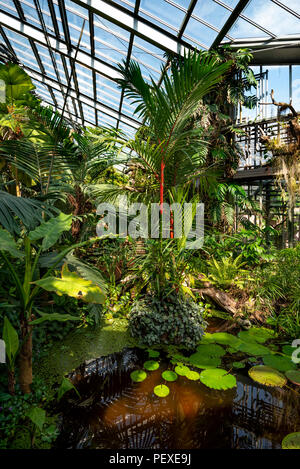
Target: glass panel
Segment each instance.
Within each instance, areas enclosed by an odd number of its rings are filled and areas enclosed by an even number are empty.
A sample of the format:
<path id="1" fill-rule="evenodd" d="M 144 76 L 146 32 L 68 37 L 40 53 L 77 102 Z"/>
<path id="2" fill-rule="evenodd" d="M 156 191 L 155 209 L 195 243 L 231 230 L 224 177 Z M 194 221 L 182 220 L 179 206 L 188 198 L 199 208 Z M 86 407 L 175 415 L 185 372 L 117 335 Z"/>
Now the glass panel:
<path id="1" fill-rule="evenodd" d="M 111 29 L 108 27 L 113 23 L 107 22 L 103 22 L 103 20 L 97 16 L 95 18 L 94 27 L 95 55 L 106 62 L 110 63 L 115 66 L 127 57 L 128 43 L 129 38 L 130 34 L 126 31 L 122 30 L 121 29 L 122 35 L 120 35 L 120 31 L 115 31 L 115 26 Z"/>
<path id="2" fill-rule="evenodd" d="M 125 132 L 128 137 L 133 138 L 135 134 L 136 130 L 136 129 L 128 125 L 121 121 L 120 120 L 119 127 L 119 128 Z"/>
<path id="3" fill-rule="evenodd" d="M 85 120 L 87 120 L 92 123 L 95 124 L 95 112 L 94 108 L 91 107 L 83 103 L 82 106 L 84 116 Z"/>
<path id="4" fill-rule="evenodd" d="M 12 47 L 21 63 L 25 65 L 38 71 L 41 71 L 36 60 L 33 52 L 29 42 L 26 38 L 4 27 L 3 29 L 6 35 L 9 40 Z"/>
<path id="5" fill-rule="evenodd" d="M 272 89 L 274 90 L 274 96 L 276 101 L 289 103 L 290 98 L 289 95 L 289 66 L 268 66 L 263 68 L 263 70 L 268 70 L 268 97 L 267 102 L 271 102 L 270 94 Z M 273 105 L 267 105 L 267 117 L 277 117 L 277 107 Z"/>
<path id="6" fill-rule="evenodd" d="M 300 14 L 300 4 L 298 0 L 281 0 L 281 4 L 282 3 L 292 10 L 299 14 Z"/>
<path id="7" fill-rule="evenodd" d="M 282 8 L 269 0 L 252 0 L 243 12 L 243 14 L 264 27 L 276 35 L 282 36 L 283 35 L 296 34 L 300 32 L 300 24 L 299 19 L 292 15 Z M 299 5 L 299 1 L 294 1 L 293 3 Z M 284 0 L 281 1 L 284 3 Z"/>
<path id="8" fill-rule="evenodd" d="M 35 25 L 41 27 L 39 19 L 38 14 L 34 5 L 33 2 L 23 1 L 24 2 L 20 2 L 24 13 L 25 15 L 26 20 L 30 23 Z"/>
<path id="9" fill-rule="evenodd" d="M 121 92 L 116 83 L 101 76 L 97 74 L 96 78 L 97 100 L 109 106 L 118 111 L 120 102 Z"/>
<path id="10" fill-rule="evenodd" d="M 231 11 L 224 8 L 212 0 L 207 0 L 203 1 L 197 2 L 196 6 L 193 12 L 193 16 L 197 16 L 203 20 L 220 29 L 221 29 L 224 24 L 230 15 Z"/>
<path id="11" fill-rule="evenodd" d="M 300 66 L 298 65 L 292 67 L 292 103 L 294 107 L 297 112 L 300 112 Z"/>
<path id="12" fill-rule="evenodd" d="M 134 3 L 136 3 L 128 0 L 115 0 L 115 4 L 116 3 L 129 10 L 132 11 L 134 10 L 134 5 L 135 7 Z"/>
<path id="13" fill-rule="evenodd" d="M 245 38 L 250 38 L 254 37 L 263 38 L 267 38 L 271 37 L 264 32 L 251 24 L 245 20 L 239 17 L 230 30 L 229 29 L 228 35 L 231 36 L 236 39 Z M 266 25 L 264 22 L 264 27 L 266 27 Z"/>
<path id="14" fill-rule="evenodd" d="M 141 0 L 140 11 L 140 15 L 150 20 L 152 18 L 147 15 L 147 12 L 155 16 L 156 22 L 162 27 L 160 20 L 164 21 L 166 23 L 177 30 L 179 29 L 182 22 L 184 18 L 185 13 L 172 5 L 163 0 Z M 166 28 L 173 32 L 172 28 Z"/>
<path id="15" fill-rule="evenodd" d="M 193 39 L 198 42 L 202 45 L 209 47 L 212 43 L 216 37 L 218 33 L 212 29 L 202 24 L 198 21 L 192 18 L 191 18 L 189 22 L 185 31 L 184 37 L 189 36 L 188 42 L 193 42 Z"/>
<path id="16" fill-rule="evenodd" d="M 94 97 L 93 86 L 92 75 L 92 71 L 89 69 L 78 64 L 76 64 L 76 72 L 79 90 L 81 93 L 93 98 Z"/>
<path id="17" fill-rule="evenodd" d="M 116 127 L 117 123 L 117 120 L 99 111 L 98 112 L 98 123 L 99 125 Z"/>
<path id="18" fill-rule="evenodd" d="M 1 0 L 0 2 L 0 6 L 2 10 L 11 14 L 13 14 L 16 16 L 18 16 L 16 12 L 15 6 L 13 2 L 13 0 L 4 0 L 6 1 Z"/>

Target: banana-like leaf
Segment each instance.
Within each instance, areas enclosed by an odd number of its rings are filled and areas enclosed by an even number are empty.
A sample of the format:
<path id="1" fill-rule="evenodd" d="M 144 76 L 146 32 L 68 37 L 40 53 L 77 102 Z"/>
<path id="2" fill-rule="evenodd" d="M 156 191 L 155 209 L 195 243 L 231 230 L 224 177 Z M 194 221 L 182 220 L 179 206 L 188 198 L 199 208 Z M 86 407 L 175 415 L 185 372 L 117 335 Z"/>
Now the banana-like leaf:
<path id="1" fill-rule="evenodd" d="M 11 324 L 7 317 L 5 315 L 4 320 L 3 335 L 3 339 L 5 343 L 6 354 L 9 361 L 10 365 L 13 365 L 19 348 L 19 340 L 17 331 L 14 328 Z"/>
<path id="2" fill-rule="evenodd" d="M 67 265 L 74 267 L 80 276 L 84 279 L 90 281 L 95 285 L 97 285 L 104 293 L 107 288 L 104 280 L 99 270 L 88 264 L 76 258 L 71 252 L 66 256 L 65 260 Z"/>
<path id="3" fill-rule="evenodd" d="M 94 284 L 90 281 L 83 279 L 75 272 L 70 272 L 66 264 L 64 264 L 61 274 L 61 278 L 51 277 L 46 277 L 34 282 L 32 282 L 48 291 L 54 291 L 60 296 L 64 294 L 84 301 L 88 303 L 104 304 L 105 297 L 99 286 Z"/>
<path id="4" fill-rule="evenodd" d="M 67 215 L 61 212 L 58 217 L 52 218 L 46 222 L 43 223 L 33 231 L 29 233 L 29 237 L 31 241 L 37 240 L 43 238 L 42 247 L 43 251 L 47 250 L 56 243 L 60 236 L 64 231 L 68 231 L 71 227 L 72 221 L 72 215 Z"/>
<path id="5" fill-rule="evenodd" d="M 41 317 L 34 320 L 30 322 L 31 325 L 35 325 L 40 324 L 46 321 L 57 321 L 61 322 L 74 321 L 80 321 L 80 318 L 69 314 L 51 313 L 43 313 L 39 311 L 38 312 Z"/>
<path id="6" fill-rule="evenodd" d="M 24 257 L 24 254 L 20 251 L 18 250 L 17 245 L 12 236 L 9 232 L 5 230 L 0 227 L 0 250 L 2 251 L 6 251 L 14 257 L 20 258 Z"/>
<path id="7" fill-rule="evenodd" d="M 11 63 L 6 64 L 0 64 L 0 78 L 5 82 L 6 88 L 6 97 L 8 102 L 14 101 L 22 99 L 23 95 L 28 92 L 35 89 L 35 84 L 34 86 L 29 76 L 19 65 Z"/>

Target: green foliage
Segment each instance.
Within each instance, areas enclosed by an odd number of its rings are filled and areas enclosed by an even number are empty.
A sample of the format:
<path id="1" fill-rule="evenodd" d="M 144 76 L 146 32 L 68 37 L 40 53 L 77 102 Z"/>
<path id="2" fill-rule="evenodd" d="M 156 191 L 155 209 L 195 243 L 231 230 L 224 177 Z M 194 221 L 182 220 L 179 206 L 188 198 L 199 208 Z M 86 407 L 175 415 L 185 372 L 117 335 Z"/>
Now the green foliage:
<path id="1" fill-rule="evenodd" d="M 30 91 L 34 90 L 35 88 L 29 76 L 19 65 L 11 63 L 5 64 L 0 64 L 0 79 L 5 82 L 6 98 L 6 102 L 9 104 L 20 102 L 22 103 L 25 98 L 26 94 Z"/>
<path id="2" fill-rule="evenodd" d="M 7 317 L 5 315 L 4 321 L 3 332 L 3 336 L 2 336 L 5 343 L 6 349 L 6 354 L 7 356 L 10 369 L 14 369 L 14 366 L 17 355 L 19 348 L 19 340 L 17 331 L 14 328 L 11 324 Z"/>
<path id="3" fill-rule="evenodd" d="M 238 337 L 243 341 L 248 341 L 252 342 L 265 343 L 266 341 L 275 337 L 275 334 L 273 330 L 264 328 L 265 327 L 253 327 L 246 331 L 241 331 L 238 333 Z"/>
<path id="4" fill-rule="evenodd" d="M 235 285 L 240 288 L 243 288 L 245 281 L 250 279 L 248 270 L 242 268 L 245 264 L 245 262 L 242 262 L 241 255 L 234 259 L 231 254 L 230 256 L 221 258 L 220 262 L 214 258 L 207 261 L 207 265 L 208 273 L 207 277 L 203 275 L 203 280 L 207 280 L 218 287 L 223 289 L 227 289 L 230 287 Z M 246 278 L 242 278 L 243 275 Z"/>
<path id="5" fill-rule="evenodd" d="M 213 357 L 220 357 L 226 354 L 225 350 L 220 345 L 212 344 L 203 344 L 199 343 L 201 344 L 197 347 L 197 351 L 201 354 Z"/>
<path id="6" fill-rule="evenodd" d="M 231 389 L 236 387 L 236 378 L 225 370 L 221 369 L 206 369 L 200 373 L 200 381 L 204 384 L 210 388 L 220 390 L 224 390 Z"/>
<path id="7" fill-rule="evenodd" d="M 74 390 L 78 397 L 80 397 L 80 395 L 76 388 L 70 380 L 64 377 L 63 378 L 61 384 L 58 390 L 57 395 L 58 400 L 60 400 L 64 395 L 66 393 L 71 390 Z"/>
<path id="8" fill-rule="evenodd" d="M 72 215 L 67 215 L 61 212 L 57 217 L 51 218 L 46 222 L 41 223 L 35 230 L 30 232 L 29 237 L 31 241 L 39 240 L 42 238 L 42 242 L 41 247 L 43 251 L 46 251 L 56 243 L 61 235 L 64 231 L 68 231 L 71 227 L 72 221 Z"/>
<path id="9" fill-rule="evenodd" d="M 221 360 L 219 356 L 212 356 L 206 355 L 200 352 L 196 352 L 189 357 L 189 361 L 190 363 L 198 368 L 205 369 L 218 367 L 221 363 Z"/>
<path id="10" fill-rule="evenodd" d="M 40 431 L 42 431 L 46 418 L 46 414 L 45 410 L 39 407 L 33 406 L 35 407 L 31 407 L 26 414 L 27 418 L 28 416 L 32 422 L 37 426 Z"/>
<path id="11" fill-rule="evenodd" d="M 158 299 L 152 296 L 148 296 L 134 304 L 129 317 L 129 329 L 133 337 L 138 338 L 141 343 L 148 346 L 168 344 L 181 345 L 190 349 L 195 348 L 202 336 L 206 325 L 202 318 L 202 309 L 195 303 L 188 299 L 180 298 L 175 293 L 162 299 Z"/>
<path id="12" fill-rule="evenodd" d="M 241 361 L 239 362 L 233 362 L 232 364 L 233 368 L 240 369 L 245 368 L 245 363 Z"/>
<path id="13" fill-rule="evenodd" d="M 238 347 L 238 350 L 252 356 L 254 355 L 256 356 L 260 356 L 269 355 L 270 353 L 270 349 L 262 345 L 253 342 L 241 342 Z"/>
<path id="14" fill-rule="evenodd" d="M 285 373 L 286 377 L 294 384 L 300 386 L 300 370 L 287 370 Z"/>
<path id="15" fill-rule="evenodd" d="M 240 340 L 235 336 L 231 334 L 224 332 L 220 332 L 218 333 L 214 333 L 209 335 L 206 333 L 203 339 L 210 342 L 214 342 L 223 345 L 227 345 L 235 348 L 236 347 L 240 344 Z"/>
<path id="16" fill-rule="evenodd" d="M 186 370 L 185 377 L 188 379 L 192 381 L 196 381 L 200 379 L 200 374 L 198 372 L 190 370 L 189 368 L 187 372 Z"/>

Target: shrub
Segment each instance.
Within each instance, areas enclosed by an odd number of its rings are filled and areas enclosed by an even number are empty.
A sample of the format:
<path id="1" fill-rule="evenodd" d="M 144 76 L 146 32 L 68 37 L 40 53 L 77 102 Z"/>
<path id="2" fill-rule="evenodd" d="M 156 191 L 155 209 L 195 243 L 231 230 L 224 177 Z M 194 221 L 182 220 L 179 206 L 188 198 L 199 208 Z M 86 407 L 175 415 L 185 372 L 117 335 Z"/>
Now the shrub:
<path id="1" fill-rule="evenodd" d="M 193 349 L 203 336 L 206 324 L 202 316 L 205 309 L 189 299 L 182 298 L 177 295 L 173 294 L 161 299 L 150 295 L 139 301 L 134 304 L 129 317 L 129 328 L 132 336 L 138 339 L 143 344 L 148 346 L 157 345 L 170 345 L 183 346 L 188 349 Z"/>

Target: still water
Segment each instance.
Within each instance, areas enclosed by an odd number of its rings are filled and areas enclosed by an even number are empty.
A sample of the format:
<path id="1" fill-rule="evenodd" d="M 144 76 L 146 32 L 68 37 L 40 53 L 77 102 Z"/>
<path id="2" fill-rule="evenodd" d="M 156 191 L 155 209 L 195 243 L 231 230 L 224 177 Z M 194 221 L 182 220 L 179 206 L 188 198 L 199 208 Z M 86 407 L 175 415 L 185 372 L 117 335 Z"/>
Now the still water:
<path id="1" fill-rule="evenodd" d="M 162 361 L 159 369 L 148 373 L 147 379 L 140 383 L 132 383 L 130 376 L 131 371 L 142 366 L 147 357 L 146 353 L 137 349 L 128 349 L 121 353 L 83 363 L 70 377 L 80 393 L 81 399 L 67 397 L 63 403 L 63 413 L 60 436 L 57 443 L 58 448 L 129 449 L 143 448 L 160 449 L 193 449 L 197 448 L 240 449 L 280 449 L 283 437 L 290 432 L 300 431 L 300 393 L 289 389 L 272 388 L 257 385 L 247 376 L 247 368 L 237 373 L 237 387 L 232 390 L 222 391 L 211 390 L 199 382 L 190 381 L 184 377 L 178 377 L 177 381 L 169 383 L 170 393 L 166 398 L 158 398 L 153 392 L 154 386 L 164 383 L 160 375 L 169 364 Z"/>

